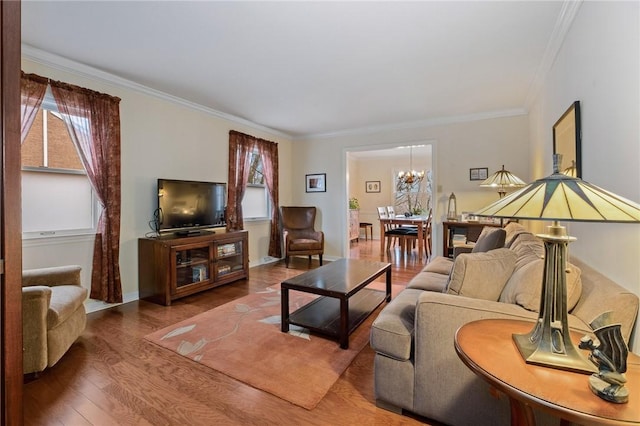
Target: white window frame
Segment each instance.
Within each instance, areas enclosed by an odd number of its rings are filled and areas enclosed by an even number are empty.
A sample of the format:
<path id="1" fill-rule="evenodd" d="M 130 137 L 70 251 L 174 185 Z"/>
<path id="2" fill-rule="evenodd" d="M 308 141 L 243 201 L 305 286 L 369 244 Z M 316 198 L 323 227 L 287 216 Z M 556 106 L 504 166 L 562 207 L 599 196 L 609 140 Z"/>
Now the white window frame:
<path id="1" fill-rule="evenodd" d="M 271 219 L 272 204 L 270 195 L 267 186 L 263 184 L 248 183 L 246 187 L 242 202 L 243 214 L 243 220 L 248 222 L 255 221 L 270 221 Z M 245 202 L 258 204 L 266 210 L 257 213 L 253 212 L 260 209 L 245 205 Z M 258 151 L 254 150 L 250 155 L 259 155 Z M 262 188 L 262 195 L 258 193 L 257 188 Z"/>
<path id="2" fill-rule="evenodd" d="M 266 185 L 252 184 L 248 184 L 246 188 L 242 203 L 243 209 L 243 219 L 246 221 L 254 221 L 271 220 L 271 198 L 268 189 Z M 244 202 L 252 202 L 254 200 L 264 206 L 264 214 L 256 215 L 252 215 L 252 211 L 258 209 L 247 208 Z M 262 195 L 264 201 L 257 199 L 261 195 L 256 194 L 254 198 L 250 191 L 262 188 Z M 253 191 L 257 193 L 259 191 Z"/>
<path id="3" fill-rule="evenodd" d="M 75 175 L 84 175 L 87 179 L 91 192 L 90 219 L 92 226 L 88 228 L 58 229 L 54 228 L 30 231 L 23 231 L 22 235 L 23 239 L 49 238 L 85 235 L 92 235 L 96 233 L 97 224 L 102 211 L 102 207 L 93 187 L 87 176 L 86 171 L 82 170 L 74 170 L 46 167 L 47 161 L 47 155 L 46 151 L 47 145 L 46 137 L 47 131 L 46 120 L 43 121 L 43 137 L 44 161 L 45 167 L 32 167 L 28 166 L 22 167 L 21 172 L 29 172 Z M 48 87 L 40 110 L 47 110 L 55 114 L 59 114 L 57 107 L 49 88 Z M 24 220 L 24 211 L 23 213 L 23 222 Z"/>

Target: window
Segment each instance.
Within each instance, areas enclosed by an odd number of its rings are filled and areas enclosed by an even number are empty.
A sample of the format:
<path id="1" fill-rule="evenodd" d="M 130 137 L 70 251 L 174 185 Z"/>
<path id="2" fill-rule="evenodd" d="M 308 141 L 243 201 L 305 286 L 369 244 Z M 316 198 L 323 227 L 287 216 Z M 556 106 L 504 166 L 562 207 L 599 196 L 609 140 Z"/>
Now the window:
<path id="1" fill-rule="evenodd" d="M 22 146 L 22 215 L 23 237 L 30 238 L 59 235 L 72 235 L 95 232 L 99 208 L 98 203 L 77 151 L 72 141 L 62 117 L 55 111 L 55 105 L 47 92 L 43 106 L 33 124 Z"/>
<path id="2" fill-rule="evenodd" d="M 268 190 L 265 184 L 264 179 L 262 160 L 257 150 L 251 152 L 249 176 L 247 185 L 242 203 L 243 215 L 244 219 L 249 220 L 269 220 L 271 217 L 271 205 Z"/>

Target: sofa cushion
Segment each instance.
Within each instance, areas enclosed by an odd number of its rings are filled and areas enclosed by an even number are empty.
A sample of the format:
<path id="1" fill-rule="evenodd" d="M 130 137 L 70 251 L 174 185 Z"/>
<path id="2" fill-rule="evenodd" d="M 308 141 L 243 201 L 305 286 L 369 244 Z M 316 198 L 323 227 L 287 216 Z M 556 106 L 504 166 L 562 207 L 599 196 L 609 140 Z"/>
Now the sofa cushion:
<path id="1" fill-rule="evenodd" d="M 488 251 L 504 247 L 506 233 L 504 229 L 495 227 L 485 226 L 482 230 L 476 242 L 471 251 L 473 253 L 489 252 Z"/>
<path id="2" fill-rule="evenodd" d="M 437 273 L 449 276 L 453 265 L 453 260 L 449 258 L 441 256 L 437 256 L 432 260 L 424 267 L 423 271 Z"/>
<path id="3" fill-rule="evenodd" d="M 544 258 L 544 246 L 541 240 L 531 234 L 531 239 L 525 235 L 521 235 L 522 238 L 520 238 L 514 243 L 510 249 L 515 253 L 517 257 L 515 270 L 517 270 L 533 261 Z"/>
<path id="4" fill-rule="evenodd" d="M 449 275 L 442 274 L 423 270 L 415 276 L 411 280 L 407 286 L 407 288 L 417 289 L 427 291 L 443 292 L 447 286 Z M 453 262 L 451 262 L 452 266 Z"/>
<path id="5" fill-rule="evenodd" d="M 542 280 L 545 260 L 538 257 L 517 268 L 509 279 L 503 290 L 499 300 L 500 302 L 517 304 L 530 311 L 539 312 L 542 287 Z M 567 267 L 566 281 L 567 287 L 567 308 L 570 312 L 580 299 L 582 290 L 581 275 L 581 270 L 568 262 Z"/>
<path id="6" fill-rule="evenodd" d="M 67 320 L 83 303 L 87 296 L 87 289 L 76 285 L 60 285 L 51 287 L 51 296 L 49 308 L 47 312 L 47 329 L 52 329 Z"/>
<path id="7" fill-rule="evenodd" d="M 479 299 L 497 301 L 507 281 L 514 270 L 517 255 L 509 249 L 502 248 L 483 253 L 471 253 L 459 255 L 455 260 L 446 292 L 452 294 Z"/>
<path id="8" fill-rule="evenodd" d="M 295 251 L 314 250 L 318 250 L 322 249 L 322 242 L 317 240 L 302 238 L 294 239 L 289 241 L 289 250 Z"/>
<path id="9" fill-rule="evenodd" d="M 514 242 L 518 239 L 520 235 L 525 234 L 531 234 L 525 227 L 520 224 L 516 222 L 510 222 L 503 228 L 506 232 L 505 243 L 504 247 L 510 248 Z"/>
<path id="10" fill-rule="evenodd" d="M 416 303 L 423 291 L 422 290 L 406 288 L 395 297 L 392 303 L 387 304 L 373 323 L 371 328 L 370 341 L 371 347 L 377 352 L 394 359 L 405 361 L 411 359 L 412 349 Z"/>

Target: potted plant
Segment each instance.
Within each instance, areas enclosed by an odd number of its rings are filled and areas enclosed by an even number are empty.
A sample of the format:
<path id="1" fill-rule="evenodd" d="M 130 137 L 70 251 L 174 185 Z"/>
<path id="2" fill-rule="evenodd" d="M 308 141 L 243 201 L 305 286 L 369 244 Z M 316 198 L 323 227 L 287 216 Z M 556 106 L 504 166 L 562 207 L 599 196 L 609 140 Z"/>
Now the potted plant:
<path id="1" fill-rule="evenodd" d="M 358 199 L 354 197 L 353 197 L 349 199 L 349 209 L 352 210 L 359 210 L 359 208 L 360 208 Z"/>

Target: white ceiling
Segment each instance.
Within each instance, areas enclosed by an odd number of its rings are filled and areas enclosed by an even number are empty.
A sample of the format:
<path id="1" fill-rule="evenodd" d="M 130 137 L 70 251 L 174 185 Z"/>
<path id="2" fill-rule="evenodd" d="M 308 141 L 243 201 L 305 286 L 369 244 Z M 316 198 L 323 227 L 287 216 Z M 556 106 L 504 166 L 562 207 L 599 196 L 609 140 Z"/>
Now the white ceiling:
<path id="1" fill-rule="evenodd" d="M 572 2 L 550 1 L 496 1 L 352 2 L 142 1 L 22 1 L 22 41 L 26 57 L 37 60 L 42 50 L 173 96 L 298 138 L 422 123 L 524 113 L 561 42 L 573 16 L 566 10 Z"/>

